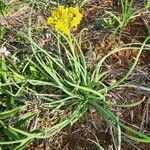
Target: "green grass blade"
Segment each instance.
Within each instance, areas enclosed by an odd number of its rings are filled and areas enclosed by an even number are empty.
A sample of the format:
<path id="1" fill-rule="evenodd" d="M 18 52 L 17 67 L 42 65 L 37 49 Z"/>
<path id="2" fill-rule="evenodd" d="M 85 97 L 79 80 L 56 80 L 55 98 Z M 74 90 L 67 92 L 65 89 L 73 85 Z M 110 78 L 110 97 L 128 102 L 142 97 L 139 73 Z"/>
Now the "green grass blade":
<path id="1" fill-rule="evenodd" d="M 22 110 L 20 106 L 19 108 L 15 108 L 15 109 L 3 112 L 0 113 L 0 120 L 1 120 L 11 117 L 17 113 L 18 113 Z"/>

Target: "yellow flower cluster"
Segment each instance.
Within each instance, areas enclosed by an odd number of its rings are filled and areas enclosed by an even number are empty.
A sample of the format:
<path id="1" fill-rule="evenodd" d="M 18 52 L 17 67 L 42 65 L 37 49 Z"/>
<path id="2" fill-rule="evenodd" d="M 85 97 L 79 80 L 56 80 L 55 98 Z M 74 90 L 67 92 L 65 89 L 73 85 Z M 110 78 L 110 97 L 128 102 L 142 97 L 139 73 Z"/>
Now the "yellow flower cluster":
<path id="1" fill-rule="evenodd" d="M 59 31 L 65 34 L 69 35 L 71 30 L 76 30 L 78 25 L 79 25 L 81 20 L 83 16 L 79 11 L 79 9 L 74 7 L 70 7 L 68 8 L 60 5 L 59 7 L 58 5 L 58 8 L 52 11 L 52 15 L 48 18 L 48 25 L 52 27 L 57 31 Z"/>

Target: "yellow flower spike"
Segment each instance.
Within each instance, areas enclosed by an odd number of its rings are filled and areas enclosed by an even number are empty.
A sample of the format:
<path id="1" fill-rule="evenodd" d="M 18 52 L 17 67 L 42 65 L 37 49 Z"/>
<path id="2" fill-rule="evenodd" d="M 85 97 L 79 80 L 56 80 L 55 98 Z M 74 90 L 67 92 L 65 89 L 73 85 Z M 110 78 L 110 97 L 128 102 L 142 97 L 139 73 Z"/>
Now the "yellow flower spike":
<path id="1" fill-rule="evenodd" d="M 57 31 L 59 31 L 67 35 L 69 35 L 71 31 L 75 31 L 77 28 L 77 27 L 80 23 L 83 16 L 79 11 L 79 9 L 75 7 L 70 7 L 68 8 L 61 5 L 59 6 L 58 7 L 58 8 L 52 11 L 52 15 L 48 18 L 48 25 L 53 28 Z"/>

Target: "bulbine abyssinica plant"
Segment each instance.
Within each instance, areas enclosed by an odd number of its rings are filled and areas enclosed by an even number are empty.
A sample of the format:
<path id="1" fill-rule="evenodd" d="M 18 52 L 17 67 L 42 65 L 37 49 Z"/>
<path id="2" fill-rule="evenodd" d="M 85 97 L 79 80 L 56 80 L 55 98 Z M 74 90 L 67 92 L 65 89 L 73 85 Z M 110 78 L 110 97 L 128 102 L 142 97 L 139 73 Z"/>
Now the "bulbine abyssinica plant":
<path id="1" fill-rule="evenodd" d="M 0 112 L 0 125 L 8 130 L 11 137 L 6 141 L 0 141 L 0 145 L 13 145 L 15 150 L 22 150 L 34 139 L 48 138 L 53 136 L 58 133 L 64 128 L 69 125 L 71 125 L 81 119 L 88 110 L 91 107 L 100 113 L 113 131 L 117 134 L 118 138 L 117 137 L 116 148 L 121 150 L 121 141 L 123 136 L 135 141 L 149 143 L 150 141 L 150 137 L 149 136 L 134 129 L 125 124 L 110 108 L 123 107 L 130 107 L 138 105 L 143 101 L 127 104 L 114 104 L 107 96 L 111 90 L 124 86 L 135 88 L 143 89 L 147 90 L 147 88 L 126 84 L 124 82 L 131 74 L 137 65 L 139 58 L 143 50 L 149 48 L 146 44 L 150 37 L 145 40 L 143 44 L 136 43 L 137 46 L 128 44 L 121 48 L 116 48 L 108 53 L 108 54 L 98 59 L 96 64 L 90 69 L 88 67 L 85 56 L 81 48 L 81 38 L 74 37 L 71 33 L 71 25 L 69 25 L 67 30 L 60 30 L 59 25 L 63 25 L 59 21 L 58 15 L 57 15 L 49 23 L 53 28 L 58 30 L 56 32 L 51 30 L 50 31 L 53 37 L 55 38 L 57 47 L 54 52 L 49 49 L 45 49 L 41 47 L 34 41 L 31 25 L 31 17 L 29 24 L 29 33 L 26 37 L 30 44 L 32 55 L 27 57 L 27 62 L 21 72 L 11 70 L 15 75 L 19 76 L 21 80 L 12 79 L 13 83 L 18 89 L 17 93 L 22 95 L 23 93 L 31 95 L 41 100 L 43 104 L 43 107 L 49 108 L 54 112 L 64 110 L 64 116 L 62 115 L 59 122 L 58 122 L 53 126 L 49 127 L 44 130 L 24 130 L 21 125 L 30 121 L 37 113 L 30 113 L 21 118 L 19 122 L 14 125 L 5 126 L 4 118 L 11 117 L 10 113 L 14 115 L 22 110 L 22 107 L 17 108 L 4 112 Z M 106 59 L 112 55 L 118 52 L 129 49 L 132 50 L 138 49 L 137 56 L 134 61 L 133 65 L 129 69 L 120 79 L 113 84 L 107 85 L 105 81 L 107 76 L 111 75 L 111 70 L 103 70 L 103 65 Z M 75 20 L 76 16 L 67 13 L 69 9 L 64 7 L 59 10 L 59 14 L 71 15 L 71 20 Z M 34 71 L 34 75 L 29 77 L 30 71 Z M 2 82 L 1 87 L 7 86 Z M 6 84 L 11 86 L 12 81 Z M 58 26 L 54 25 L 53 24 L 57 22 Z M 78 12 L 77 8 L 73 10 Z"/>

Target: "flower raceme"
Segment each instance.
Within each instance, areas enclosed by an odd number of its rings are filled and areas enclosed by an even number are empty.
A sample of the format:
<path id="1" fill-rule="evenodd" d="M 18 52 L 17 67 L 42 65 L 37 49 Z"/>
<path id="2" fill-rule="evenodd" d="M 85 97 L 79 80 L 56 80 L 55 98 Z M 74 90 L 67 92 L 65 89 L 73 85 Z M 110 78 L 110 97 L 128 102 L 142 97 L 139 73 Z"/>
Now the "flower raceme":
<path id="1" fill-rule="evenodd" d="M 55 29 L 57 31 L 59 31 L 63 33 L 64 34 L 69 35 L 71 31 L 75 31 L 76 30 L 78 25 L 79 25 L 81 20 L 83 16 L 79 11 L 79 9 L 75 7 L 69 7 L 69 8 L 62 6 L 58 6 L 58 8 L 52 11 L 52 15 L 48 18 L 48 25 Z"/>

